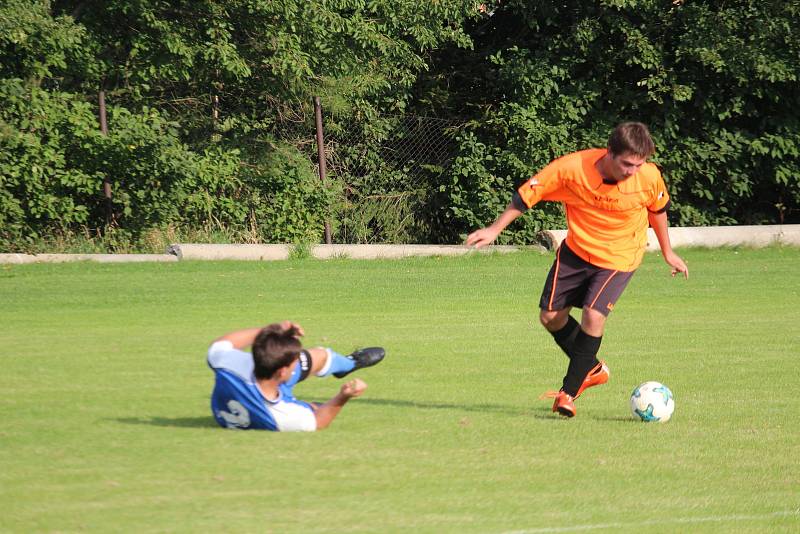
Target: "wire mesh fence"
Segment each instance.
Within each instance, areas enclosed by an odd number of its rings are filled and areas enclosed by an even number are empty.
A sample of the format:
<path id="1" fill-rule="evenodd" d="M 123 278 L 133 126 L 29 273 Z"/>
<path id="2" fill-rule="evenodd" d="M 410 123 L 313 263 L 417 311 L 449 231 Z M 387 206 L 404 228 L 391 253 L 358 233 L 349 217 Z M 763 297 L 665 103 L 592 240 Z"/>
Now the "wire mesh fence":
<path id="1" fill-rule="evenodd" d="M 382 115 L 368 118 L 327 116 L 323 112 L 324 152 L 326 174 L 323 185 L 337 190 L 337 200 L 330 213 L 334 241 L 344 243 L 402 243 L 426 241 L 429 234 L 430 216 L 438 186 L 447 175 L 457 151 L 457 137 L 464 121 L 414 115 Z M 276 124 L 275 133 L 277 138 L 294 146 L 314 162 L 318 174 L 316 131 L 312 115 L 284 117 Z"/>
<path id="2" fill-rule="evenodd" d="M 439 243 L 442 237 L 433 230 L 438 209 L 443 205 L 441 186 L 447 180 L 458 149 L 458 136 L 464 125 L 464 120 L 405 114 L 366 114 L 326 113 L 322 101 L 323 160 L 319 155 L 314 108 L 308 103 L 269 101 L 262 117 L 249 117 L 230 112 L 220 99 L 212 96 L 208 99 L 162 99 L 148 103 L 183 125 L 184 140 L 197 152 L 216 147 L 222 150 L 235 150 L 244 170 L 237 174 L 236 184 L 221 190 L 209 191 L 209 195 L 227 195 L 238 212 L 246 211 L 243 222 L 209 207 L 208 215 L 212 228 L 229 231 L 232 241 L 267 242 L 321 241 L 328 238 L 337 243 Z M 325 232 L 315 230 L 317 223 L 300 220 L 313 210 L 324 210 Z M 122 182 L 113 184 L 115 198 L 125 193 Z M 292 193 L 298 184 L 305 190 Z M 321 195 L 308 189 L 325 190 Z M 109 216 L 113 219 L 114 213 L 109 206 Z"/>

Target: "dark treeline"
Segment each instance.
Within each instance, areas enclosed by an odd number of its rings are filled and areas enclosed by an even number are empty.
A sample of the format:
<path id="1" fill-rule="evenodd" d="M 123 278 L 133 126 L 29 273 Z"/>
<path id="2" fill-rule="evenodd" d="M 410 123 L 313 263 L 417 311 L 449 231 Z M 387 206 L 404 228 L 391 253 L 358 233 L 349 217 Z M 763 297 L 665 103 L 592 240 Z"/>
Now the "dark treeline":
<path id="1" fill-rule="evenodd" d="M 454 243 L 467 231 L 490 222 L 508 201 L 514 186 L 553 158 L 575 149 L 603 145 L 614 124 L 625 119 L 648 123 L 657 142 L 656 162 L 662 167 L 673 198 L 672 225 L 769 224 L 800 222 L 800 1 L 605 0 L 556 2 L 448 0 L 425 2 L 405 0 L 1 0 L 0 11 L 0 251 L 32 250 L 55 235 L 99 235 L 109 250 L 140 247 L 153 231 L 247 242 L 319 242 L 325 220 L 331 221 L 334 241 Z M 409 134 L 396 128 L 402 116 L 444 118 L 456 125 L 446 161 L 400 161 L 391 147 Z M 547 205 L 516 222 L 502 237 L 507 242 L 529 242 L 539 229 L 562 223 L 558 205 Z M 324 111 L 330 174 L 323 187 L 315 168 L 312 96 L 320 96 Z M 105 94 L 108 132 L 100 131 L 98 95 Z M 110 205 L 104 196 L 104 182 L 113 190 Z"/>

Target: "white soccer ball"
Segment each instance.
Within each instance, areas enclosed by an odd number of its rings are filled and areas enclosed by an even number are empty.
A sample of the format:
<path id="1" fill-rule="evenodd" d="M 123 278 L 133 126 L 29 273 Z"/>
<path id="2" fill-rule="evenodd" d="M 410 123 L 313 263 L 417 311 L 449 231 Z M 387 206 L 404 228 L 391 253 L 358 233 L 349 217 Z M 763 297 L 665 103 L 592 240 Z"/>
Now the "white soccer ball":
<path id="1" fill-rule="evenodd" d="M 648 381 L 635 388 L 631 395 L 630 402 L 632 412 L 635 417 L 645 422 L 665 422 L 669 420 L 673 413 L 675 406 L 673 395 L 670 389 L 659 382 L 653 381 Z"/>

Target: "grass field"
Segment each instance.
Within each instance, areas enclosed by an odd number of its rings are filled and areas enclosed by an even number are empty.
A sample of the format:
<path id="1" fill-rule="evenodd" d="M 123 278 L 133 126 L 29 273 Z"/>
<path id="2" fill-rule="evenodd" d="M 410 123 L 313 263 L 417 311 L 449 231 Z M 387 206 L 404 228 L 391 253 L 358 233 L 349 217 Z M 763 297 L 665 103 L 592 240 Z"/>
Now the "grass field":
<path id="1" fill-rule="evenodd" d="M 552 256 L 537 253 L 386 261 L 184 262 L 165 264 L 75 264 L 0 266 L 0 532 L 484 532 L 800 532 L 800 248 L 681 250 L 691 269 L 690 280 L 672 279 L 660 257 L 649 254 L 609 320 L 601 354 L 610 364 L 612 381 L 581 396 L 576 418 L 562 421 L 538 395 L 559 385 L 567 361 L 538 323 L 538 296 Z M 204 363 L 209 340 L 228 331 L 286 318 L 304 325 L 307 345 L 325 344 L 344 352 L 373 343 L 387 347 L 387 360 L 358 374 L 370 385 L 364 396 L 351 402 L 327 431 L 311 434 L 224 431 L 216 427 L 207 407 L 213 376 Z M 677 409 L 671 421 L 661 425 L 633 421 L 627 397 L 636 384 L 650 379 L 665 382 L 675 393 Z M 295 388 L 301 399 L 324 401 L 338 389 L 338 380 L 312 378 Z"/>

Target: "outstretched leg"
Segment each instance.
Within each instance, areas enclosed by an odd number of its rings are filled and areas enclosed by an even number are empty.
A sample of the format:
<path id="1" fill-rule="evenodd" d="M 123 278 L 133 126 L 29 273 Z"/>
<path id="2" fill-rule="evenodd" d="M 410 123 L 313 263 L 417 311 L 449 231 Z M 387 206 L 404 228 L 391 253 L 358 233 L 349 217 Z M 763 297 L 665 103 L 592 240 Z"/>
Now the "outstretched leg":
<path id="1" fill-rule="evenodd" d="M 540 314 L 540 320 L 542 324 L 551 334 L 558 345 L 570 359 L 568 370 L 563 382 L 563 390 L 574 397 L 588 373 L 598 365 L 597 355 L 602 338 L 606 316 L 599 312 L 588 307 L 583 309 L 581 325 L 569 314 L 570 309 L 551 311 L 542 310 Z"/>
<path id="2" fill-rule="evenodd" d="M 310 372 L 317 376 L 322 377 L 338 372 L 346 372 L 352 370 L 355 366 L 355 362 L 351 359 L 328 348 L 324 347 L 315 347 L 306 349 L 311 357 L 311 367 Z"/>
<path id="3" fill-rule="evenodd" d="M 576 334 L 571 348 L 572 354 L 567 372 L 562 383 L 562 388 L 565 392 L 573 397 L 577 396 L 580 388 L 590 371 L 598 366 L 597 355 L 601 344 L 606 316 L 599 312 L 588 307 L 583 309 L 581 325 Z"/>
<path id="4" fill-rule="evenodd" d="M 608 380 L 608 369 L 596 359 L 602 338 L 606 316 L 588 307 L 583 309 L 581 325 L 569 313 L 569 309 L 553 311 L 542 310 L 540 316 L 541 323 L 551 334 L 556 342 L 570 359 L 567 372 L 563 379 L 561 389 L 557 394 L 552 409 L 570 418 L 576 414 L 573 401 L 585 388 L 604 383 Z"/>
<path id="5" fill-rule="evenodd" d="M 307 350 L 311 357 L 312 364 L 310 372 L 320 377 L 331 375 L 331 374 L 338 378 L 342 378 L 355 370 L 374 365 L 380 362 L 385 357 L 385 352 L 383 348 L 377 347 L 371 347 L 358 350 L 346 356 L 338 353 L 329 348 L 316 347 Z"/>

